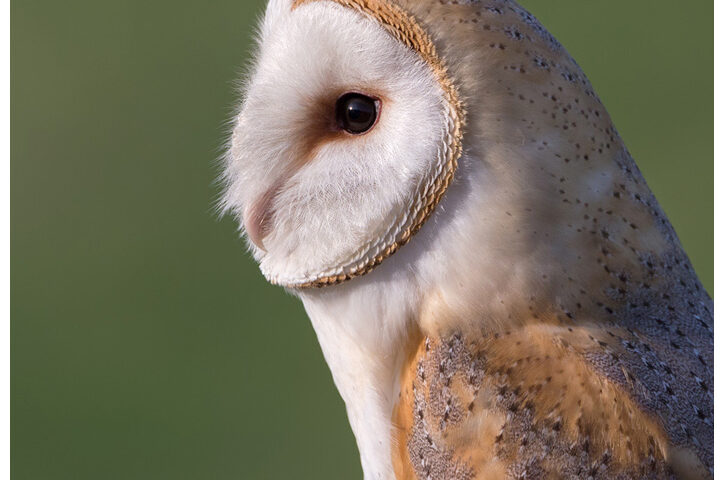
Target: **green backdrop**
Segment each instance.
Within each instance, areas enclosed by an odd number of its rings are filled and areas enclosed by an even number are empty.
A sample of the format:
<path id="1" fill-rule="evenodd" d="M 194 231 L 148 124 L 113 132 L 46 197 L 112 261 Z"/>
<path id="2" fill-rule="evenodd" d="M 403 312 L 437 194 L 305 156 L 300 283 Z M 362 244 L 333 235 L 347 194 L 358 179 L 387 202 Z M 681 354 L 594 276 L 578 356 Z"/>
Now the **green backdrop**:
<path id="1" fill-rule="evenodd" d="M 267 285 L 248 256 L 230 219 L 218 220 L 213 213 L 215 167 L 234 97 L 232 84 L 248 55 L 253 26 L 262 9 L 262 1 L 16 0 L 11 5 L 11 158 L 12 472 L 15 479 L 333 479 L 362 478 L 355 444 L 340 400 L 301 305 L 279 289 Z M 661 0 L 657 2 L 554 0 L 523 3 L 546 24 L 583 66 L 674 225 L 709 292 L 713 285 L 713 3 Z"/>

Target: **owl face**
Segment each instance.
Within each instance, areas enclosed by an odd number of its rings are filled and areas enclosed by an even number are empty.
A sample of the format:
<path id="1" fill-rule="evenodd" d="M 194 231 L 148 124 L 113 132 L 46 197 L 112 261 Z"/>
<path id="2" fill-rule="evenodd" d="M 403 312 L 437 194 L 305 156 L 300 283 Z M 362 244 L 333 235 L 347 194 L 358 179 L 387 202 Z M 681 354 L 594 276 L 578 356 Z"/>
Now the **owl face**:
<path id="1" fill-rule="evenodd" d="M 223 208 L 235 214 L 265 277 L 273 283 L 294 288 L 332 284 L 366 273 L 409 240 L 428 217 L 450 182 L 460 150 L 461 110 L 455 90 L 424 31 L 399 8 L 383 2 L 271 0 L 262 24 L 256 61 L 244 92 L 244 100 L 234 127 L 225 166 Z"/>

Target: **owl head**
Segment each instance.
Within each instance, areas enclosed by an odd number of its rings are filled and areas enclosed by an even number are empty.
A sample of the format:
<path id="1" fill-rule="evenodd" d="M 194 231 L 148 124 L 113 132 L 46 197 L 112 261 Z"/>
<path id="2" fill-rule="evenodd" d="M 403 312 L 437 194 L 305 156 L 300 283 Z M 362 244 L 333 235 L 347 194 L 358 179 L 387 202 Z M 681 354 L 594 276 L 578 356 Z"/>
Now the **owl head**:
<path id="1" fill-rule="evenodd" d="M 428 218 L 451 182 L 461 150 L 463 111 L 457 91 L 425 30 L 410 15 L 394 4 L 381 0 L 271 0 L 261 25 L 256 58 L 244 90 L 242 106 L 235 122 L 225 163 L 223 208 L 236 216 L 265 277 L 272 283 L 291 288 L 331 285 L 367 273 L 409 241 Z"/>

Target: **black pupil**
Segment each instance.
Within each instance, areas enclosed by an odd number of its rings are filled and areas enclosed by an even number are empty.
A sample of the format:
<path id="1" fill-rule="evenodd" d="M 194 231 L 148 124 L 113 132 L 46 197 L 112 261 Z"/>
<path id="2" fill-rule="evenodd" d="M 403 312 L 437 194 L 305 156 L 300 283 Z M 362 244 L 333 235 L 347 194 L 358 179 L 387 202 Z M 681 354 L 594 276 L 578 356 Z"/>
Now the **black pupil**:
<path id="1" fill-rule="evenodd" d="M 375 100 L 369 97 L 359 94 L 352 93 L 342 96 L 337 103 L 337 116 L 339 124 L 342 128 L 350 133 L 358 134 L 366 132 L 374 125 L 377 117 L 377 109 Z"/>

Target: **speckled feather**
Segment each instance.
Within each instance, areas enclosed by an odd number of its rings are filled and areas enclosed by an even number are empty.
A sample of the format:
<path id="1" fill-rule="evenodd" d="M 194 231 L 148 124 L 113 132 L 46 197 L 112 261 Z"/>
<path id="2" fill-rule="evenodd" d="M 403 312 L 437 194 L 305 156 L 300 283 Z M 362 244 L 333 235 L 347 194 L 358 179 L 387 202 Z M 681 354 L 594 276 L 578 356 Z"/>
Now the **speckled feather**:
<path id="1" fill-rule="evenodd" d="M 506 330 L 459 328 L 447 320 L 428 332 L 403 375 L 404 380 L 396 412 L 397 478 L 679 478 L 704 478 L 713 471 L 713 304 L 696 276 L 672 228 L 646 184 L 586 76 L 553 36 L 529 13 L 512 1 L 400 1 L 431 33 L 465 97 L 475 98 L 478 72 L 468 65 L 485 65 L 491 102 L 484 121 L 480 112 L 471 111 L 466 132 L 499 140 L 527 142 L 534 148 L 537 174 L 553 180 L 542 184 L 557 205 L 526 205 L 516 227 L 534 225 L 538 229 L 527 234 L 567 238 L 558 258 L 540 271 L 541 280 L 557 287 L 549 297 L 526 298 L 528 314 L 513 313 Z M 598 174 L 610 177 L 604 195 L 590 196 L 585 180 Z M 497 114 L 504 129 L 515 125 L 518 132 L 475 131 L 477 124 L 491 125 L 489 116 Z M 460 51 L 459 46 L 473 37 L 482 48 Z"/>

